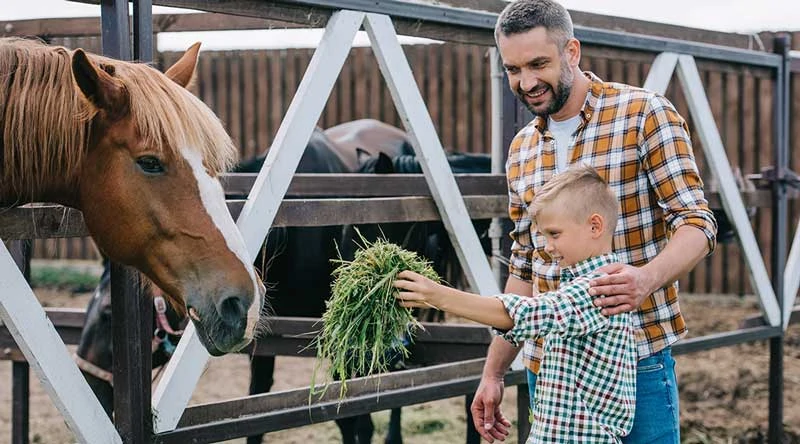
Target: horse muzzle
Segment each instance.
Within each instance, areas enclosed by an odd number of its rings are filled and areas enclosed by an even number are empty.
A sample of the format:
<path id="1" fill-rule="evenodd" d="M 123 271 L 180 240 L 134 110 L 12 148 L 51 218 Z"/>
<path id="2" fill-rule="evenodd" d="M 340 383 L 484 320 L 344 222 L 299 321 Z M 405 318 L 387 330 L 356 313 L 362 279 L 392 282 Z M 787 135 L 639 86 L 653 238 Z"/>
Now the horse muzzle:
<path id="1" fill-rule="evenodd" d="M 239 351 L 252 340 L 252 331 L 247 332 L 249 306 L 254 303 L 252 297 L 233 294 L 226 294 L 218 296 L 213 303 L 198 303 L 190 298 L 187 302 L 187 312 L 197 331 L 200 340 L 211 355 L 216 356 Z"/>

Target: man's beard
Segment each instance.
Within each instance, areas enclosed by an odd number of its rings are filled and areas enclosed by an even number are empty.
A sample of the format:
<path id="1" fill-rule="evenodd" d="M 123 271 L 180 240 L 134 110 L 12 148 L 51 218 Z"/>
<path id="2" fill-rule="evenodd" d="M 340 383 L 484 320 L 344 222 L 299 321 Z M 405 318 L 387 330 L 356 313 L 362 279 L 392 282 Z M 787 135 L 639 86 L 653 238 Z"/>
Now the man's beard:
<path id="1" fill-rule="evenodd" d="M 516 93 L 517 97 L 530 112 L 536 116 L 544 118 L 556 113 L 562 109 L 566 103 L 570 95 L 573 83 L 574 76 L 571 70 L 568 66 L 562 67 L 561 76 L 554 92 L 552 100 L 544 111 L 536 110 L 533 105 L 528 102 L 524 93 L 518 89 Z M 552 91 L 552 87 L 548 84 L 546 88 Z"/>

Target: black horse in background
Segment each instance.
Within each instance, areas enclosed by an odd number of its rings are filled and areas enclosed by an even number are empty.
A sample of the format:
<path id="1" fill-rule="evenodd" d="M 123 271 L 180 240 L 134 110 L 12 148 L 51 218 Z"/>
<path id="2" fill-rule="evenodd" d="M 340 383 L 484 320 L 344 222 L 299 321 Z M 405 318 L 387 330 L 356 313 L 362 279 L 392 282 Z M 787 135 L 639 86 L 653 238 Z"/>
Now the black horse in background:
<path id="1" fill-rule="evenodd" d="M 103 259 L 104 268 L 100 281 L 88 306 L 86 317 L 79 344 L 74 357 L 92 390 L 109 416 L 113 414 L 114 398 L 112 373 L 113 359 L 112 347 L 113 343 L 112 330 L 110 261 Z M 152 366 L 156 368 L 163 366 L 170 359 L 188 319 L 178 314 L 152 286 L 144 286 L 144 296 L 153 299 L 155 306 L 153 312 Z"/>
<path id="2" fill-rule="evenodd" d="M 270 229 L 264 247 L 256 260 L 256 266 L 260 268 L 274 316 L 283 316 L 319 318 L 325 310 L 325 301 L 329 298 L 333 271 L 336 265 L 332 260 L 338 257 L 337 245 L 341 244 L 344 227 L 336 225 L 319 227 L 281 227 Z M 321 129 L 315 129 L 297 168 L 297 173 L 350 173 L 355 172 L 346 166 L 340 148 Z M 370 443 L 375 429 L 369 414 L 336 420 L 345 444 Z M 275 356 L 252 356 L 249 394 L 267 393 L 274 384 Z M 248 173 L 258 173 L 267 157 L 262 155 L 237 167 L 233 172 Z M 262 435 L 248 437 L 248 444 L 262 443 Z M 399 435 L 386 440 L 392 443 L 400 443 Z"/>
<path id="3" fill-rule="evenodd" d="M 337 244 L 342 250 L 342 258 L 349 259 L 354 252 L 354 226 L 327 226 L 323 227 L 280 227 L 271 229 L 256 263 L 261 270 L 274 316 L 320 317 L 325 309 L 325 301 L 329 298 L 333 267 L 337 265 L 330 260 L 338 257 Z M 409 142 L 401 130 L 373 120 L 360 120 L 339 125 L 324 131 L 315 128 L 298 166 L 297 173 L 417 173 L 422 172 Z M 360 225 L 359 229 L 368 241 L 383 235 L 388 240 L 420 254 L 432 262 L 438 273 L 451 283 L 457 283 L 458 262 L 446 231 L 441 222 L 406 222 L 376 225 Z M 90 304 L 77 356 L 101 369 L 111 369 L 111 331 L 110 300 L 95 297 Z M 337 420 L 345 444 L 370 443 L 374 430 L 370 414 Z M 275 365 L 275 356 L 252 356 L 250 394 L 267 393 L 272 388 Z M 454 154 L 447 157 L 455 172 L 488 173 L 490 161 L 487 155 Z M 112 385 L 84 370 L 87 379 L 109 414 L 113 405 Z M 399 408 L 392 411 L 386 443 L 402 443 Z M 258 172 L 263 164 L 265 155 L 237 166 L 235 172 Z M 476 221 L 475 226 L 484 241 L 485 251 L 489 251 L 487 232 L 489 221 Z M 169 356 L 164 353 L 153 357 L 153 367 L 164 364 Z M 262 436 L 248 437 L 248 444 L 261 443 Z M 107 288 L 108 280 L 105 276 L 98 290 Z M 168 341 L 177 342 L 177 338 L 168 337 Z M 398 369 L 404 364 L 397 362 Z"/>
<path id="4" fill-rule="evenodd" d="M 368 242 L 382 237 L 430 260 L 435 270 L 449 282 L 456 282 L 460 268 L 451 242 L 442 222 L 405 222 L 400 223 L 314 227 L 289 227 L 270 230 L 265 249 L 269 258 L 257 257 L 256 266 L 266 265 L 262 272 L 274 314 L 280 316 L 321 317 L 330 294 L 333 268 L 337 265 L 330 259 L 352 260 L 356 247 L 356 227 Z M 315 130 L 297 169 L 297 173 L 365 173 L 382 174 L 422 172 L 411 145 L 403 131 L 375 120 L 360 120 L 342 124 L 323 131 Z M 374 427 L 370 414 L 336 420 L 345 444 L 363 444 L 372 442 Z M 272 356 L 253 356 L 251 363 L 251 394 L 268 392 L 272 385 L 276 358 Z M 454 154 L 447 157 L 456 173 L 490 173 L 490 158 L 486 155 Z M 400 408 L 392 409 L 385 444 L 402 444 Z M 240 166 L 234 172 L 259 172 L 266 156 L 260 156 Z M 491 250 L 488 240 L 489 220 L 474 223 L 488 255 Z M 424 321 L 443 320 L 441 311 L 427 311 Z M 261 443 L 261 437 L 249 437 L 248 444 Z M 391 362 L 395 369 L 404 369 L 404 362 Z M 322 168 L 323 163 L 336 168 Z"/>
<path id="5" fill-rule="evenodd" d="M 460 284 L 464 276 L 453 245 L 443 223 L 439 221 L 418 221 L 416 222 L 405 222 L 363 225 L 349 225 L 344 227 L 342 246 L 342 257 L 347 260 L 352 260 L 359 232 L 368 240 L 384 237 L 391 242 L 416 252 L 431 262 L 436 272 L 443 280 L 452 285 Z M 357 147 L 359 166 L 358 173 L 393 174 L 423 174 L 422 167 L 414 154 L 401 154 L 391 157 L 381 152 L 373 154 Z M 491 159 L 489 155 L 468 153 L 448 153 L 445 158 L 454 174 L 490 173 L 491 169 Z M 491 219 L 474 219 L 473 224 L 483 250 L 487 255 L 491 255 L 491 240 L 488 235 Z M 434 310 L 424 310 L 419 318 L 426 322 L 443 321 L 444 312 Z"/>

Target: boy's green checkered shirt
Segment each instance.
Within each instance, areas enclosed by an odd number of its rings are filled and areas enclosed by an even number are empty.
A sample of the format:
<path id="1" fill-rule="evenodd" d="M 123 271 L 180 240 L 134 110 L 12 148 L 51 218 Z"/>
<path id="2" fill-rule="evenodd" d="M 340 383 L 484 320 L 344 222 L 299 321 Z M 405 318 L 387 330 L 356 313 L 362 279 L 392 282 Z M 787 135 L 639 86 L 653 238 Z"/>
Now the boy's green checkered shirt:
<path id="1" fill-rule="evenodd" d="M 591 258 L 562 270 L 559 289 L 532 298 L 509 294 L 497 296 L 503 303 L 515 325 L 510 331 L 498 333 L 515 345 L 525 340 L 539 337 L 544 338 L 544 356 L 537 379 L 532 428 L 527 443 L 616 443 L 632 429 L 635 407 L 637 350 L 629 313 L 625 313 L 608 317 L 602 315 L 600 309 L 594 306 L 588 292 L 590 279 L 603 275 L 595 269 L 618 261 L 616 255 L 612 253 Z"/>

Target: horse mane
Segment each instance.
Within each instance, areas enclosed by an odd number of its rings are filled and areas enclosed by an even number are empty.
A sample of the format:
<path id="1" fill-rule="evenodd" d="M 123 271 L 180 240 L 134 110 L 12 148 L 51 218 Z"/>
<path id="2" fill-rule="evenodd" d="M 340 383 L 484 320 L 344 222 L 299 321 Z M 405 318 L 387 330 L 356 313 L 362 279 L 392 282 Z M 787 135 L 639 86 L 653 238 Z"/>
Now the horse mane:
<path id="1" fill-rule="evenodd" d="M 89 124 L 98 111 L 83 95 L 74 81 L 71 66 L 72 51 L 60 46 L 49 46 L 35 40 L 3 37 L 0 41 L 0 119 L 2 135 L 0 147 L 0 182 L 14 191 L 11 195 L 33 197 L 55 178 L 74 178 L 88 149 Z M 129 113 L 145 142 L 154 149 L 180 158 L 179 150 L 185 148 L 199 151 L 210 174 L 214 175 L 227 170 L 236 162 L 238 151 L 216 115 L 198 98 L 147 64 L 124 62 L 87 53 L 93 62 L 123 83 L 129 97 Z"/>

